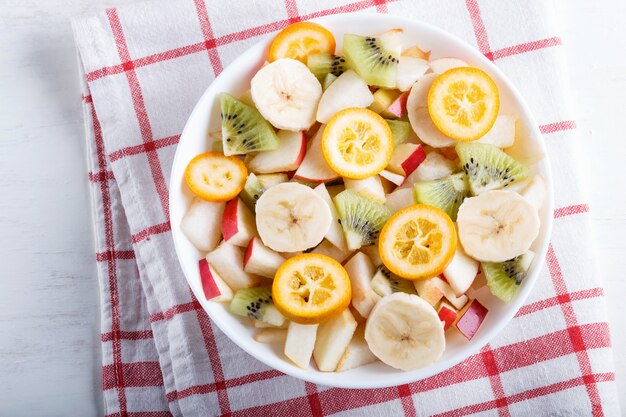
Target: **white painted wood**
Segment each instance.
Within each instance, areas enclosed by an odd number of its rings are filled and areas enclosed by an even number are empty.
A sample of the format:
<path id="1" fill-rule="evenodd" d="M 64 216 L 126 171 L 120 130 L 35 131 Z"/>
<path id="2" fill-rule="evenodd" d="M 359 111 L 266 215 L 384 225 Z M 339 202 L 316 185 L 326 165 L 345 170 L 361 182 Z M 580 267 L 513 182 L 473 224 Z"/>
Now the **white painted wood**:
<path id="1" fill-rule="evenodd" d="M 87 0 L 0 0 L 0 383 L 0 415 L 21 416 L 101 415 L 98 297 L 90 220 L 88 188 L 85 171 L 82 118 L 74 48 L 69 23 L 70 17 L 111 6 L 127 4 L 138 0 L 109 0 L 94 2 Z M 599 265 L 606 289 L 622 404 L 626 404 L 626 354 L 626 324 L 621 303 L 626 290 L 626 261 L 624 238 L 626 234 L 626 196 L 620 173 L 626 161 L 626 139 L 619 123 L 626 121 L 626 57 L 623 48 L 626 37 L 626 3 L 622 0 L 605 0 L 602 5 L 584 0 L 558 0 L 574 90 L 578 124 L 586 142 L 589 167 L 581 167 L 587 174 L 592 206 L 594 233 Z"/>

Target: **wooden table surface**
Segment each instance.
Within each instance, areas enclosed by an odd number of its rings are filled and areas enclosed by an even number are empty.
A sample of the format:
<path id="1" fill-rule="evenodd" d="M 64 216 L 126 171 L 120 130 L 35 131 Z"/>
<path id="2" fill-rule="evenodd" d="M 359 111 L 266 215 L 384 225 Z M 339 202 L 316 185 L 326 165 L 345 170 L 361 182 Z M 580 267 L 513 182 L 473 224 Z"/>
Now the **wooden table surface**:
<path id="1" fill-rule="evenodd" d="M 0 0 L 0 416 L 93 416 L 102 414 L 100 386 L 99 298 L 95 268 L 89 194 L 86 173 L 82 118 L 76 59 L 69 21 L 74 16 L 136 1 L 108 0 Z M 626 137 L 619 124 L 626 121 L 626 1 L 606 0 L 600 3 L 586 0 L 557 0 L 560 4 L 562 30 L 567 49 L 579 130 L 585 141 L 585 166 L 580 167 L 587 175 L 599 275 L 604 283 L 614 346 L 618 387 L 623 408 L 626 404 L 626 324 L 622 304 L 626 290 L 626 254 L 623 246 L 626 233 L 626 196 L 620 172 L 626 164 Z"/>

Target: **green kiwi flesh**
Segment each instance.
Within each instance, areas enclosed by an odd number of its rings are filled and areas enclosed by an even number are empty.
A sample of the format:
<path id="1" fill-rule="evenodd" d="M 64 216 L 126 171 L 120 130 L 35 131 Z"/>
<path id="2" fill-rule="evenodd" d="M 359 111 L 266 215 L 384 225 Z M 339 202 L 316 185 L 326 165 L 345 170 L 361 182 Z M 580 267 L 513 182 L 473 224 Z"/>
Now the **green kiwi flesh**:
<path id="1" fill-rule="evenodd" d="M 459 208 L 463 201 L 469 194 L 469 186 L 466 173 L 461 172 L 437 180 L 414 183 L 414 197 L 416 202 L 433 206 L 438 207 L 449 215 L 452 221 L 456 221 L 457 213 Z"/>
<path id="2" fill-rule="evenodd" d="M 321 81 L 323 81 L 326 75 L 330 73 L 337 77 L 343 73 L 347 68 L 345 57 L 324 53 L 319 54 L 312 54 L 307 57 L 307 66 L 316 77 Z"/>
<path id="3" fill-rule="evenodd" d="M 261 115 L 256 109 L 248 105 L 226 93 L 220 93 L 220 102 L 222 122 L 222 136 L 223 150 L 225 155 L 236 155 L 259 151 L 272 150 L 277 149 L 279 145 L 279 140 L 274 130 L 271 126 Z"/>
<path id="4" fill-rule="evenodd" d="M 460 160 L 461 166 L 467 175 L 471 191 L 474 196 L 490 190 L 505 188 L 511 184 L 518 182 L 524 179 L 528 176 L 529 171 L 527 167 L 512 158 L 496 146 L 487 144 L 473 143 L 458 143 L 455 148 Z"/>
<path id="5" fill-rule="evenodd" d="M 407 141 L 411 131 L 411 127 L 409 122 L 401 120 L 395 120 L 385 119 L 389 126 L 392 133 L 393 141 L 395 147 Z"/>
<path id="6" fill-rule="evenodd" d="M 327 73 L 329 74 L 326 74 L 323 80 L 322 85 L 323 91 L 327 91 L 326 90 L 338 77 L 331 73 Z"/>
<path id="7" fill-rule="evenodd" d="M 254 173 L 249 173 L 245 183 L 244 187 L 239 196 L 246 205 L 250 210 L 255 211 L 256 202 L 260 197 L 266 189 L 258 178 Z"/>
<path id="8" fill-rule="evenodd" d="M 349 68 L 353 69 L 368 85 L 373 86 L 391 88 L 396 88 L 397 66 L 399 61 L 400 51 L 400 45 L 392 34 L 388 34 L 377 37 L 362 36 L 353 34 L 345 34 L 343 40 L 343 53 Z"/>
<path id="9" fill-rule="evenodd" d="M 266 287 L 244 288 L 237 290 L 232 299 L 229 307 L 231 312 L 240 316 L 252 318 L 276 326 L 281 326 L 284 322 L 285 318 L 281 315 L 273 304 L 271 287 L 265 286 Z"/>
<path id="10" fill-rule="evenodd" d="M 377 240 L 381 229 L 392 213 L 387 207 L 364 196 L 351 190 L 346 190 L 335 196 L 334 202 L 338 212 L 340 221 L 347 241 L 348 249 L 355 250 L 363 246 L 374 244 Z"/>
<path id="11" fill-rule="evenodd" d="M 403 292 L 411 294 L 416 294 L 415 286 L 411 281 L 401 278 L 392 273 L 384 266 L 380 266 L 372 279 L 371 284 L 372 289 L 380 296 L 383 297 L 396 292 Z"/>
<path id="12" fill-rule="evenodd" d="M 497 263 L 485 262 L 481 263 L 481 268 L 485 276 L 488 287 L 493 295 L 508 303 L 516 294 L 522 281 L 526 278 L 529 268 L 535 255 L 533 251 L 528 251 L 527 253 L 501 263 Z"/>

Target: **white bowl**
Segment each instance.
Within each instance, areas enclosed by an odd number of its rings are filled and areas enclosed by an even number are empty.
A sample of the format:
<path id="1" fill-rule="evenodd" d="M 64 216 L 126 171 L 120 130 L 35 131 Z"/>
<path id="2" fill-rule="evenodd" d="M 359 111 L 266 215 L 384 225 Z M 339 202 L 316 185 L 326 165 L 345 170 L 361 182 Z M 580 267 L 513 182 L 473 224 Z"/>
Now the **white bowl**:
<path id="1" fill-rule="evenodd" d="M 456 332 L 448 332 L 446 350 L 439 361 L 421 369 L 408 372 L 397 370 L 378 362 L 340 373 L 319 372 L 312 364 L 307 370 L 296 367 L 282 354 L 282 347 L 259 343 L 253 340 L 254 328 L 230 313 L 225 305 L 206 301 L 202 290 L 197 261 L 204 256 L 191 245 L 178 226 L 193 196 L 184 183 L 184 169 L 193 156 L 211 149 L 207 133 L 220 130 L 220 112 L 217 97 L 220 92 L 228 92 L 236 96 L 249 89 L 249 81 L 266 58 L 266 51 L 273 35 L 268 36 L 234 60 L 214 81 L 199 100 L 186 125 L 177 148 L 170 180 L 170 219 L 176 251 L 184 274 L 195 295 L 210 317 L 225 334 L 240 347 L 254 357 L 269 366 L 294 377 L 323 385 L 348 388 L 378 388 L 413 382 L 444 371 L 469 357 L 492 340 L 513 317 L 524 302 L 537 279 L 545 258 L 552 225 L 553 201 L 552 175 L 546 157 L 534 167 L 545 178 L 549 196 L 540 215 L 542 224 L 540 233 L 532 248 L 537 253 L 529 274 L 514 300 L 506 304 L 488 295 L 479 299 L 490 310 L 480 329 L 471 341 L 466 340 Z M 503 73 L 478 51 L 466 43 L 441 29 L 422 22 L 388 15 L 364 13 L 334 15 L 313 19 L 334 33 L 340 50 L 343 33 L 374 34 L 398 27 L 403 28 L 406 45 L 417 43 L 424 49 L 433 51 L 431 58 L 456 57 L 484 70 L 493 78 L 499 88 L 502 112 L 517 115 L 527 130 L 528 138 L 546 154 L 545 145 L 536 122 L 523 98 Z"/>

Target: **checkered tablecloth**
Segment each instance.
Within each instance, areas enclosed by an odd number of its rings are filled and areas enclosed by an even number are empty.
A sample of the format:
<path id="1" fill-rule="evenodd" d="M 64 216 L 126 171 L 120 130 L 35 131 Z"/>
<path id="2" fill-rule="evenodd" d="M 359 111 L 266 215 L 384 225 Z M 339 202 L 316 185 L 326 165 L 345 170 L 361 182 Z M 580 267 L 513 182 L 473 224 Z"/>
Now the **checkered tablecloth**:
<path id="1" fill-rule="evenodd" d="M 259 1 L 175 0 L 134 4 L 78 19 L 73 24 L 83 78 L 83 97 L 101 299 L 104 404 L 106 416 L 328 416 L 462 416 L 619 416 L 619 407 L 615 387 L 611 346 L 602 290 L 591 255 L 588 206 L 578 180 L 583 169 L 578 160 L 578 145 L 583 138 L 568 108 L 568 84 L 561 40 L 553 20 L 559 14 L 549 0 L 369 0 L 346 2 L 335 0 L 303 0 Z M 335 389 L 297 380 L 268 368 L 239 349 L 215 327 L 190 292 L 176 258 L 168 220 L 168 181 L 173 155 L 185 121 L 204 90 L 226 65 L 265 35 L 294 22 L 328 14 L 365 10 L 411 17 L 438 25 L 471 43 L 501 68 L 521 90 L 541 125 L 555 177 L 555 223 L 545 267 L 529 299 L 505 330 L 479 353 L 443 373 L 418 382 L 384 389 L 360 390 Z"/>

